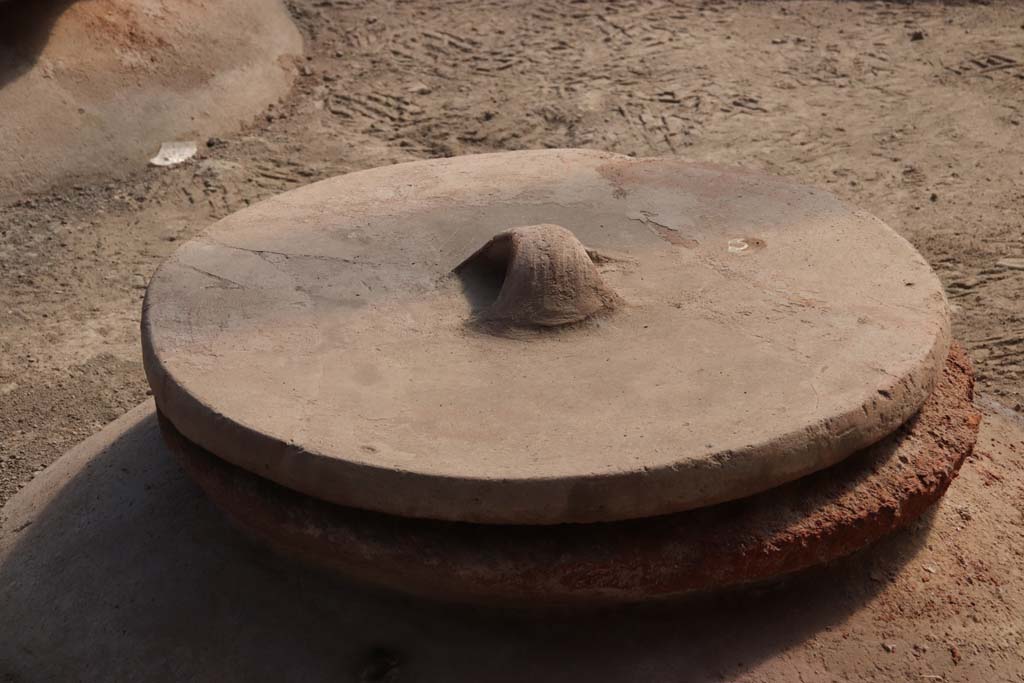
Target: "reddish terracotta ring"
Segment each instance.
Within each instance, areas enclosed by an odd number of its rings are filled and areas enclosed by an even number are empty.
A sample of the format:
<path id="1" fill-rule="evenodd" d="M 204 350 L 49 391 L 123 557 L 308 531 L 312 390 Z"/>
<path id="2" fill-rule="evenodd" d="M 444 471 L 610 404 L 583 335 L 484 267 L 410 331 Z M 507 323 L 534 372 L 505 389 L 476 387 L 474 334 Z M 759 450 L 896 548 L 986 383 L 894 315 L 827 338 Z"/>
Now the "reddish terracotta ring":
<path id="1" fill-rule="evenodd" d="M 238 526 L 281 552 L 360 580 L 415 594 L 462 601 L 532 605 L 652 600 L 773 579 L 847 556 L 916 519 L 940 498 L 975 445 L 981 415 L 972 405 L 973 374 L 964 349 L 954 346 L 934 391 L 917 415 L 886 439 L 825 470 L 746 499 L 668 516 L 612 523 L 529 526 L 484 525 L 403 518 L 336 506 L 298 494 L 225 462 L 184 439 L 162 415 L 160 422 L 164 437 L 189 474 Z"/>

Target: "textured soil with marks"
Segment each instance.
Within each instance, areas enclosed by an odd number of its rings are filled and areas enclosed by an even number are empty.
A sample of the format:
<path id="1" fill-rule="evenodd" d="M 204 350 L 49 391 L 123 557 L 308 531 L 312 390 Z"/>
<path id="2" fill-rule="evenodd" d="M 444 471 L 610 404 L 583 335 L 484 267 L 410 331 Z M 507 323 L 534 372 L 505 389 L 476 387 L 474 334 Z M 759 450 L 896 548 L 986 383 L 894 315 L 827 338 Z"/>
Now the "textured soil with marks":
<path id="1" fill-rule="evenodd" d="M 290 7 L 307 40 L 293 93 L 234 135 L 203 141 L 196 160 L 172 169 L 147 169 L 114 183 L 102 177 L 0 205 L 0 500 L 6 500 L 41 467 L 147 395 L 138 342 L 139 306 L 149 275 L 179 243 L 225 215 L 269 195 L 339 173 L 430 156 L 540 147 L 591 147 L 638 155 L 670 155 L 746 166 L 820 185 L 883 218 L 920 250 L 940 274 L 953 306 L 954 334 L 967 345 L 977 371 L 979 396 L 990 410 L 1007 410 L 962 473 L 912 560 L 897 573 L 864 558 L 852 575 L 826 592 L 873 608 L 813 636 L 805 660 L 749 669 L 743 680 L 798 680 L 1023 680 L 1022 493 L 1018 412 L 1024 402 L 1024 154 L 1024 8 L 1017 2 L 702 2 L 695 0 L 599 3 L 556 0 L 452 2 L 349 0 L 293 0 Z M 886 633 L 884 641 L 865 646 L 864 636 Z"/>
<path id="2" fill-rule="evenodd" d="M 941 276 L 953 306 L 955 335 L 967 345 L 978 375 L 978 392 L 1013 408 L 1024 403 L 1024 237 L 1021 214 L 1024 200 L 1024 10 L 1017 3 L 745 2 L 376 2 L 295 0 L 290 7 L 307 40 L 307 55 L 291 95 L 234 135 L 202 142 L 200 158 L 174 169 L 145 169 L 124 182 L 95 181 L 22 198 L 0 209 L 0 501 L 7 498 L 38 469 L 146 395 L 137 330 L 142 293 L 152 271 L 178 244 L 222 216 L 275 193 L 339 173 L 430 156 L 540 147 L 591 147 L 638 155 L 670 155 L 746 166 L 818 184 L 883 218 L 921 251 Z"/>

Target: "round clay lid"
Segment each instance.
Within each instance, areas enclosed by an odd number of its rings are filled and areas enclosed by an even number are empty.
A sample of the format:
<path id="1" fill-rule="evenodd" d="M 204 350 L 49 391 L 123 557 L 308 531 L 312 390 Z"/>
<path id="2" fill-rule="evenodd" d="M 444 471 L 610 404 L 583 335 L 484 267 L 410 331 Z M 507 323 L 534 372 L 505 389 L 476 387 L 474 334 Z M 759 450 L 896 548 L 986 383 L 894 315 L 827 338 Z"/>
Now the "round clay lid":
<path id="1" fill-rule="evenodd" d="M 551 150 L 482 155 L 409 163 L 341 176 L 284 194 L 230 216 L 179 249 L 156 273 L 147 292 L 143 322 L 144 364 L 158 407 L 184 436 L 234 464 L 305 494 L 340 504 L 406 516 L 488 523 L 550 523 L 606 521 L 665 514 L 747 496 L 828 466 L 890 433 L 922 406 L 950 345 L 948 315 L 941 285 L 921 256 L 876 217 L 844 205 L 828 193 L 764 175 L 668 159 L 637 159 L 585 150 Z"/>

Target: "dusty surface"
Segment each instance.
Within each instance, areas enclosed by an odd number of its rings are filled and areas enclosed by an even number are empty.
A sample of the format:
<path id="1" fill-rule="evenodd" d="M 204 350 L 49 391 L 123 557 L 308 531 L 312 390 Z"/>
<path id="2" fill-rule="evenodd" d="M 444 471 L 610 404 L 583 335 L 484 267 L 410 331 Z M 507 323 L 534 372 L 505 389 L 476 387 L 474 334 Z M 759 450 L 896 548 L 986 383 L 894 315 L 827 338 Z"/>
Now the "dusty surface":
<path id="1" fill-rule="evenodd" d="M 366 582 L 432 598 L 519 605 L 645 601 L 770 580 L 844 557 L 915 521 L 940 498 L 975 445 L 980 415 L 971 403 L 972 378 L 962 348 L 952 350 L 942 379 L 917 416 L 879 444 L 853 455 L 840 464 L 744 500 L 651 519 L 605 524 L 526 526 L 460 524 L 404 519 L 325 504 L 295 493 L 231 465 L 183 438 L 165 418 L 157 416 L 167 445 L 206 493 L 239 527 L 285 554 Z"/>
<path id="2" fill-rule="evenodd" d="M 184 245 L 154 274 L 146 297 L 142 327 L 145 368 L 159 409 L 186 438 L 230 462 L 301 493 L 343 505 L 409 517 L 503 524 L 611 521 L 672 513 L 748 496 L 836 463 L 893 431 L 920 408 L 946 360 L 950 324 L 941 285 L 921 255 L 882 222 L 822 191 L 765 175 L 669 159 L 636 159 L 589 150 L 536 150 L 406 163 L 350 174 L 288 192 L 231 215 Z M 569 328 L 492 335 L 472 326 L 474 308 L 493 295 L 451 271 L 502 229 L 545 221 L 560 224 L 606 259 L 596 269 L 623 303 L 613 314 Z"/>
<path id="3" fill-rule="evenodd" d="M 156 265 L 184 239 L 251 201 L 338 173 L 436 155 L 546 146 L 587 146 L 640 155 L 667 154 L 747 166 L 823 186 L 885 220 L 915 245 L 939 272 L 953 303 L 954 336 L 966 342 L 976 365 L 979 394 L 1012 408 L 1024 402 L 1024 247 L 1020 218 L 1024 179 L 1024 11 L 1017 2 L 916 3 L 787 1 L 565 3 L 559 0 L 389 3 L 300 0 L 291 4 L 307 40 L 308 56 L 293 94 L 241 133 L 212 141 L 199 160 L 175 169 L 142 171 L 126 182 L 83 184 L 1 205 L 0 212 L 0 498 L 7 499 L 40 468 L 145 397 L 138 338 L 142 289 Z M 860 559 L 837 580 L 806 584 L 802 591 L 752 602 L 747 620 L 721 615 L 662 626 L 653 633 L 680 636 L 721 627 L 733 635 L 719 643 L 666 641 L 653 645 L 694 677 L 758 680 L 818 679 L 1020 681 L 1022 643 L 1020 438 L 1008 419 L 994 418 L 983 426 L 983 442 L 936 516 L 936 523 Z M 278 581 L 297 591 L 280 599 L 298 626 L 285 634 L 310 657 L 286 660 L 300 668 L 318 652 L 330 661 L 319 670 L 385 681 L 390 672 L 452 666 L 500 680 L 509 661 L 523 661 L 522 651 L 466 648 L 456 659 L 443 647 L 448 631 L 432 636 L 435 649 L 373 654 L 430 623 L 414 618 L 408 627 L 360 627 L 343 653 L 331 632 L 311 632 L 300 625 L 321 605 L 322 590 L 270 564 L 267 596 L 278 596 Z M 624 680 L 649 669 L 649 653 L 615 665 L 613 654 L 645 643 L 626 627 L 601 641 L 576 640 L 589 654 L 573 661 Z M 258 612 L 245 589 L 201 593 L 203 569 L 157 594 L 153 615 L 212 601 Z M 244 639 L 259 653 L 275 653 L 282 630 L 253 626 Z M 238 646 L 224 631 L 247 622 L 220 611 L 209 644 Z M 139 505 L 202 506 L 198 493 L 167 500 L 139 492 Z M 265 659 L 225 658 L 225 665 L 266 676 Z M 173 550 L 195 532 L 175 524 L 159 547 Z M 151 533 L 125 516 L 125 547 Z M 220 548 L 207 546 L 214 576 L 222 571 Z M 564 657 L 536 654 L 534 665 L 565 663 Z M 78 653 L 86 669 L 99 650 L 89 647 Z M 149 625 L 125 631 L 122 637 L 141 637 Z M 767 652 L 783 653 L 775 664 L 763 661 Z M 572 630 L 555 629 L 561 640 L 573 640 Z M 787 653 L 795 637 L 807 647 Z M 110 585 L 102 569 L 92 579 Z M 81 507 L 92 497 L 79 489 Z M 222 528 L 208 516 L 204 528 Z"/>
<path id="4" fill-rule="evenodd" d="M 232 530 L 165 449 L 149 402 L 59 460 L 5 507 L 0 537 L 0 598 L 6 627 L 0 640 L 0 671 L 12 682 L 48 680 L 193 680 L 197 681 L 330 680 L 369 682 L 635 681 L 764 683 L 871 681 L 1019 682 L 1024 671 L 1024 522 L 1023 426 L 1018 418 L 986 417 L 975 452 L 935 511 L 910 529 L 835 567 L 775 588 L 653 610 L 611 610 L 573 615 L 484 612 L 406 600 L 341 583 L 270 555 Z"/>
<path id="5" fill-rule="evenodd" d="M 143 287 L 159 262 L 206 225 L 254 200 L 338 173 L 434 155 L 546 146 L 589 146 L 638 155 L 669 154 L 746 166 L 821 185 L 880 217 L 911 241 L 938 270 L 953 304 L 954 336 L 966 342 L 977 368 L 980 392 L 1012 408 L 1024 400 L 1024 269 L 1020 208 L 1024 192 L 1024 102 L 1024 11 L 1016 4 L 748 2 L 618 3 L 614 7 L 558 2 L 448 4 L 316 3 L 293 3 L 309 52 L 293 95 L 243 132 L 215 141 L 196 162 L 172 169 L 146 169 L 127 182 L 66 187 L 5 205 L 0 214 L 0 495 L 7 498 L 40 467 L 141 399 L 146 392 L 137 335 Z"/>
<path id="6" fill-rule="evenodd" d="M 0 141 L 0 200 L 6 203 L 32 191 L 41 191 L 63 182 L 58 194 L 73 183 L 120 177 L 143 168 L 164 141 L 205 139 L 212 134 L 235 130 L 289 90 L 294 70 L 293 61 L 302 52 L 302 41 L 281 0 L 135 0 L 35 0 L 6 4 L 0 11 L 0 111 L 3 117 Z"/>

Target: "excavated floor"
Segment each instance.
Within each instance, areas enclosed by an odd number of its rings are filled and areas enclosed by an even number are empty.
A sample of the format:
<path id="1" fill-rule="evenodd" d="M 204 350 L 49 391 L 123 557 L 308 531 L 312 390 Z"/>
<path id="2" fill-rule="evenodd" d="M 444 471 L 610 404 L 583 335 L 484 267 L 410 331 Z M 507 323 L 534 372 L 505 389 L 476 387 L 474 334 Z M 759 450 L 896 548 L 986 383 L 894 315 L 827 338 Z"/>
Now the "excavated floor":
<path id="1" fill-rule="evenodd" d="M 36 1 L 0 3 L 0 149 L 0 202 L 57 185 L 115 178 L 142 169 L 165 141 L 203 142 L 212 135 L 233 132 L 288 92 L 295 74 L 293 63 L 303 52 L 302 37 L 291 20 L 286 4 L 278 0 L 228 0 L 214 3 L 147 0 Z"/>
<path id="2" fill-rule="evenodd" d="M 500 682 L 583 680 L 610 683 L 635 680 L 773 683 L 854 679 L 883 683 L 899 680 L 1010 681 L 1021 668 L 1019 621 L 1022 591 L 1016 578 L 1022 559 L 1021 495 L 1024 425 L 1012 415 L 992 407 L 982 423 L 977 448 L 944 498 L 908 528 L 843 561 L 758 589 L 719 592 L 703 598 L 643 608 L 612 607 L 593 610 L 508 612 L 413 599 L 349 582 L 276 555 L 240 535 L 179 466 L 161 437 L 151 400 L 97 432 L 41 473 L 0 510 L 0 600 L 7 629 L 0 643 L 0 673 L 10 681 L 61 680 L 292 680 Z"/>
<path id="3" fill-rule="evenodd" d="M 981 415 L 972 404 L 973 374 L 963 348 L 956 346 L 950 353 L 941 379 L 920 412 L 891 436 L 838 465 L 751 498 L 674 515 L 615 523 L 545 526 L 497 526 L 407 519 L 328 504 L 293 492 L 220 460 L 182 438 L 168 421 L 161 419 L 162 433 L 189 473 L 237 525 L 280 551 L 366 581 L 405 591 L 445 599 L 523 604 L 648 600 L 775 579 L 847 556 L 918 518 L 943 494 L 974 447 Z"/>

